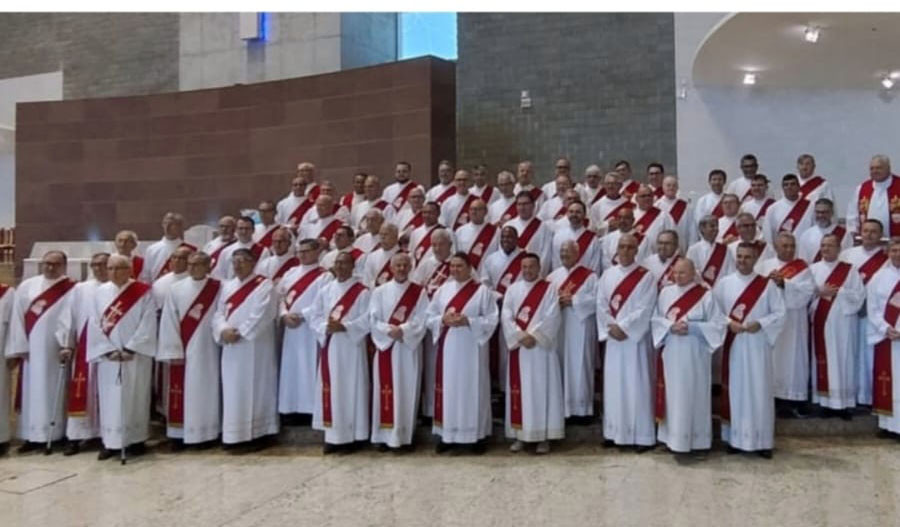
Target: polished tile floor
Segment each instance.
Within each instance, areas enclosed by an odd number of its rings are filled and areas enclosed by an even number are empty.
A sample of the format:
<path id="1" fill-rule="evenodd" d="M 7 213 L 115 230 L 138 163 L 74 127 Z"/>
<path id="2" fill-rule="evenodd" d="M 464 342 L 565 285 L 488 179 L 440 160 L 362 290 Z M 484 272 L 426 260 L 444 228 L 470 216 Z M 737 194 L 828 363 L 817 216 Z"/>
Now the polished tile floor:
<path id="1" fill-rule="evenodd" d="M 157 450 L 122 467 L 115 459 L 99 462 L 92 451 L 72 457 L 13 454 L 0 459 L 0 524 L 4 526 L 221 526 L 470 525 L 714 526 L 885 526 L 900 525 L 900 442 L 866 437 L 849 439 L 779 438 L 774 460 L 715 452 L 702 461 L 678 462 L 661 448 L 643 455 L 583 445 L 559 448 L 547 457 L 510 453 L 497 444 L 484 456 L 440 457 L 429 451 L 402 456 L 367 451 L 350 455 L 322 457 L 318 446 L 281 447 L 254 454 L 236 455 L 218 450 L 172 454 Z"/>

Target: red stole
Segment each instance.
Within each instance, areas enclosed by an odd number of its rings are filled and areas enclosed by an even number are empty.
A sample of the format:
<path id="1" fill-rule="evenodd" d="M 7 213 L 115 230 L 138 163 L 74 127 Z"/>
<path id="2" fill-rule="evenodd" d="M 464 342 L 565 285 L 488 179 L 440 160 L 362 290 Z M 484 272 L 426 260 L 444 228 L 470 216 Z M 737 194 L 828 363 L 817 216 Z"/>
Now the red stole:
<path id="1" fill-rule="evenodd" d="M 301 297 L 308 287 L 320 276 L 325 272 L 325 269 L 317 266 L 304 273 L 288 290 L 284 301 L 286 309 L 290 310 L 297 299 Z"/>
<path id="2" fill-rule="evenodd" d="M 272 225 L 256 243 L 261 246 L 267 248 L 271 247 L 272 243 L 272 239 L 275 231 L 281 226 L 277 223 Z"/>
<path id="3" fill-rule="evenodd" d="M 306 212 L 313 207 L 320 193 L 320 187 L 316 184 L 305 196 L 300 203 L 290 215 L 287 221 L 295 225 L 300 225 L 302 219 Z M 351 195 L 351 204 L 352 202 L 352 192 Z"/>
<path id="4" fill-rule="evenodd" d="M 486 204 L 490 204 L 490 199 L 493 195 L 494 187 L 489 185 L 486 185 L 481 193 L 480 197 Z"/>
<path id="5" fill-rule="evenodd" d="M 723 195 L 720 195 L 719 199 L 717 203 L 712 210 L 710 214 L 716 217 L 716 218 L 720 218 L 724 215 L 724 211 L 722 205 L 722 199 Z"/>
<path id="6" fill-rule="evenodd" d="M 617 317 L 619 311 L 626 302 L 648 270 L 642 266 L 638 265 L 622 279 L 618 286 L 614 290 L 609 302 L 609 309 L 613 318 Z"/>
<path id="7" fill-rule="evenodd" d="M 543 193 L 542 189 L 535 186 L 529 190 L 528 191 L 530 195 L 535 203 L 540 199 L 543 194 Z"/>
<path id="8" fill-rule="evenodd" d="M 235 239 L 228 242 L 222 244 L 215 250 L 210 255 L 211 260 L 210 265 L 210 269 L 214 269 L 218 262 L 220 256 L 223 250 L 227 247 L 237 242 L 237 240 Z"/>
<path id="9" fill-rule="evenodd" d="M 132 278 L 138 279 L 143 269 L 144 264 L 144 260 L 141 256 L 135 255 L 131 257 L 132 269 Z"/>
<path id="10" fill-rule="evenodd" d="M 764 292 L 768 283 L 766 278 L 756 275 L 736 300 L 729 313 L 729 319 L 742 324 Z M 720 416 L 723 422 L 730 422 L 729 366 L 730 350 L 736 335 L 728 329 L 726 333 L 726 338 L 723 346 L 722 369 L 722 387 Z M 758 350 L 763 354 L 767 350 Z"/>
<path id="11" fill-rule="evenodd" d="M 325 227 L 319 232 L 318 238 L 323 238 L 330 243 L 334 235 L 338 229 L 343 223 L 340 219 L 335 218 Z"/>
<path id="12" fill-rule="evenodd" d="M 357 261 L 358 261 L 359 257 L 365 254 L 362 250 L 354 247 L 348 252 L 350 253 L 353 259 L 355 265 Z"/>
<path id="13" fill-rule="evenodd" d="M 525 251 L 520 251 L 507 266 L 505 270 L 501 275 L 495 290 L 502 295 L 504 295 L 507 289 L 512 283 L 516 281 L 521 270 L 521 262 L 525 255 Z"/>
<path id="14" fill-rule="evenodd" d="M 443 377 L 442 373 L 443 367 L 443 362 L 444 344 L 446 336 L 450 329 L 450 326 L 442 326 L 440 331 L 437 348 L 435 371 L 435 377 L 433 422 L 439 426 L 442 424 L 443 414 Z M 462 313 L 467 303 L 475 294 L 478 291 L 479 285 L 475 280 L 469 280 L 466 284 L 461 287 L 448 303 L 445 309 L 445 314 L 450 313 Z"/>
<path id="15" fill-rule="evenodd" d="M 675 264 L 682 258 L 677 254 L 672 257 L 657 281 L 657 289 L 660 290 L 667 285 L 671 285 L 671 274 Z M 669 281 L 669 283 L 665 282 Z"/>
<path id="16" fill-rule="evenodd" d="M 272 277 L 272 280 L 277 280 L 281 278 L 288 271 L 292 268 L 297 266 L 301 263 L 297 257 L 291 257 L 286 260 L 274 274 Z"/>
<path id="17" fill-rule="evenodd" d="M 805 198 L 811 193 L 816 190 L 819 186 L 825 182 L 825 179 L 817 175 L 814 175 L 801 185 L 799 193 L 801 197 Z"/>
<path id="18" fill-rule="evenodd" d="M 520 347 L 517 346 L 509 350 L 508 372 L 509 378 L 510 404 L 510 421 L 512 429 L 522 429 L 522 410 L 521 375 L 519 361 Z M 538 280 L 525 297 L 516 314 L 515 322 L 520 330 L 525 331 L 533 318 L 550 284 L 545 280 Z"/>
<path id="19" fill-rule="evenodd" d="M 435 293 L 444 283 L 449 276 L 450 263 L 449 265 L 449 258 L 447 261 L 439 263 L 425 284 L 426 293 L 430 299 Z"/>
<path id="20" fill-rule="evenodd" d="M 703 297 L 708 290 L 702 284 L 696 284 L 686 291 L 674 302 L 670 306 L 666 313 L 666 318 L 673 323 L 683 320 L 686 315 L 690 312 Z M 663 356 L 664 346 L 660 348 L 657 357 L 657 380 L 655 402 L 655 417 L 657 422 L 662 422 L 665 418 L 665 407 L 666 409 L 664 362 Z"/>
<path id="21" fill-rule="evenodd" d="M 725 232 L 722 237 L 723 241 L 724 240 L 730 237 L 739 237 L 739 232 L 738 232 L 736 223 L 737 221 L 736 216 L 729 227 Z"/>
<path id="22" fill-rule="evenodd" d="M 252 243 L 250 247 L 247 248 L 253 255 L 257 262 L 266 248 L 257 243 Z"/>
<path id="23" fill-rule="evenodd" d="M 161 268 L 155 279 L 159 278 L 171 271 L 171 253 L 169 258 L 167 258 L 165 262 Z M 192 252 L 197 250 L 196 246 L 183 242 L 176 248 L 176 250 L 184 247 L 189 248 Z"/>
<path id="24" fill-rule="evenodd" d="M 233 313 L 265 279 L 263 276 L 255 275 L 244 284 L 241 286 L 228 297 L 225 304 L 226 310 L 225 319 L 229 318 L 231 313 Z"/>
<path id="25" fill-rule="evenodd" d="M 860 266 L 858 270 L 864 284 L 867 284 L 868 282 L 874 275 L 884 264 L 888 259 L 888 255 L 883 249 L 879 249 Z"/>
<path id="26" fill-rule="evenodd" d="M 469 219 L 468 212 L 472 202 L 479 198 L 475 195 L 469 194 L 466 199 L 459 211 L 452 227 L 453 230 L 466 223 L 468 223 Z"/>
<path id="27" fill-rule="evenodd" d="M 764 203 L 760 208 L 755 217 L 756 220 L 759 220 L 764 217 L 768 209 L 776 201 L 772 198 L 767 197 Z M 802 217 L 802 212 L 801 215 Z"/>
<path id="28" fill-rule="evenodd" d="M 501 225 L 513 218 L 518 217 L 518 213 L 515 200 L 514 198 L 511 204 L 510 204 L 501 216 L 498 222 L 499 225 Z"/>
<path id="29" fill-rule="evenodd" d="M 455 185 L 451 184 L 435 199 L 435 202 L 441 205 L 450 197 L 457 192 Z"/>
<path id="30" fill-rule="evenodd" d="M 789 212 L 781 223 L 778 229 L 779 232 L 785 231 L 793 233 L 808 208 L 810 204 L 809 200 L 803 199 L 801 198 L 794 204 Z"/>
<path id="31" fill-rule="evenodd" d="M 382 199 L 378 199 L 376 202 L 371 205 L 371 209 L 372 208 L 379 210 L 383 212 L 387 207 L 389 204 L 388 202 Z"/>
<path id="32" fill-rule="evenodd" d="M 433 233 L 437 228 L 441 227 L 440 224 L 436 224 L 427 231 L 425 235 L 416 247 L 413 253 L 413 258 L 416 263 L 420 261 L 425 254 L 430 248 L 432 242 L 431 237 Z"/>
<path id="33" fill-rule="evenodd" d="M 392 355 L 393 344 L 378 353 L 378 372 L 380 388 L 380 399 L 381 403 L 380 414 L 380 428 L 393 428 L 394 422 L 394 401 Z M 405 322 L 414 309 L 421 295 L 422 287 L 412 282 L 407 282 L 408 286 L 398 301 L 387 323 L 394 326 L 399 326 Z"/>
<path id="34" fill-rule="evenodd" d="M 390 267 L 391 261 L 393 255 L 389 255 L 385 263 L 382 268 L 376 276 L 375 281 L 375 285 L 379 286 L 393 279 L 393 275 L 392 271 Z"/>
<path id="35" fill-rule="evenodd" d="M 406 204 L 409 193 L 418 185 L 413 181 L 409 179 L 393 201 L 392 206 L 398 211 Z"/>
<path id="36" fill-rule="evenodd" d="M 591 231 L 586 229 L 576 240 L 579 250 L 579 261 L 586 254 L 591 242 L 595 239 L 595 234 Z"/>
<path id="37" fill-rule="evenodd" d="M 33 299 L 24 315 L 24 324 L 26 337 L 30 337 L 31 332 L 41 316 L 75 286 L 75 282 L 66 277 L 63 277 L 51 286 L 46 289 Z"/>
<path id="38" fill-rule="evenodd" d="M 529 223 L 525 226 L 518 239 L 518 247 L 522 249 L 526 249 L 532 238 L 540 227 L 542 222 L 537 217 L 533 217 Z"/>
<path id="39" fill-rule="evenodd" d="M 414 229 L 420 226 L 424 223 L 424 218 L 421 211 L 415 213 L 412 217 L 403 228 L 403 230 Z"/>
<path id="40" fill-rule="evenodd" d="M 341 206 L 347 207 L 348 212 L 350 212 L 352 208 L 354 197 L 354 192 L 350 192 L 344 195 L 343 195 L 340 201 Z"/>
<path id="41" fill-rule="evenodd" d="M 637 180 L 628 180 L 623 184 L 621 192 L 630 198 L 632 196 L 639 190 L 640 184 Z"/>
<path id="42" fill-rule="evenodd" d="M 555 214 L 553 218 L 554 219 L 559 219 L 565 215 L 567 211 L 567 207 L 564 202 L 559 209 Z"/>
<path id="43" fill-rule="evenodd" d="M 711 287 L 714 285 L 723 267 L 725 259 L 727 255 L 727 246 L 719 242 L 715 242 L 712 251 L 702 272 L 701 276 L 706 283 Z"/>
<path id="44" fill-rule="evenodd" d="M 495 235 L 498 227 L 493 224 L 485 222 L 481 230 L 474 240 L 471 248 L 468 253 L 470 264 L 473 269 L 479 269 L 480 264 L 486 250 L 489 246 Z"/>
<path id="45" fill-rule="evenodd" d="M 330 382 L 329 347 L 332 334 L 326 336 L 325 344 L 319 347 L 319 357 L 320 373 L 322 381 L 322 413 L 323 425 L 326 427 L 331 427 L 332 421 L 332 407 Z M 329 319 L 340 322 L 349 312 L 358 296 L 367 288 L 357 281 L 341 296 L 330 312 Z"/>
<path id="46" fill-rule="evenodd" d="M 151 288 L 151 286 L 142 282 L 133 281 L 123 289 L 111 303 L 107 306 L 102 315 L 101 320 L 101 331 L 108 337 L 118 323 L 129 311 Z"/>
<path id="47" fill-rule="evenodd" d="M 591 270 L 581 265 L 576 265 L 570 272 L 569 274 L 559 287 L 559 295 L 575 295 L 580 288 L 591 274 Z"/>
<path id="48" fill-rule="evenodd" d="M 892 341 L 886 338 L 874 345 L 873 392 L 873 413 L 888 416 L 893 416 L 892 362 Z M 884 312 L 884 319 L 891 327 L 895 327 L 900 313 L 900 305 L 891 302 L 900 291 L 900 281 L 898 281 L 887 300 Z"/>
<path id="49" fill-rule="evenodd" d="M 606 191 L 604 187 L 601 185 L 597 190 L 590 202 L 590 205 L 592 205 L 599 201 L 602 197 L 606 195 Z"/>
<path id="50" fill-rule="evenodd" d="M 664 192 L 661 186 L 657 187 L 654 187 L 650 186 L 653 191 L 654 198 L 657 200 L 663 197 L 664 196 Z"/>
<path id="51" fill-rule="evenodd" d="M 67 410 L 68 417 L 78 417 L 85 416 L 87 411 L 87 400 L 90 371 L 86 356 L 87 350 L 87 335 L 88 323 L 86 320 L 83 327 L 79 330 L 73 363 L 71 380 L 68 387 Z"/>
<path id="52" fill-rule="evenodd" d="M 889 237 L 900 236 L 900 177 L 891 174 L 891 183 L 887 189 L 887 193 L 890 223 L 888 233 Z M 869 207 L 874 191 L 874 184 L 873 180 L 869 179 L 862 184 L 859 191 L 857 205 L 860 225 L 866 220 Z"/>
<path id="53" fill-rule="evenodd" d="M 827 396 L 829 387 L 825 331 L 825 327 L 830 310 L 833 304 L 833 299 L 828 299 L 820 296 L 813 316 L 812 327 L 814 356 L 816 363 L 816 390 L 819 395 Z M 825 280 L 825 284 L 840 288 L 844 283 L 852 267 L 849 263 L 839 262 Z"/>
<path id="54" fill-rule="evenodd" d="M 687 208 L 687 201 L 680 199 L 676 199 L 675 204 L 670 208 L 669 213 L 673 219 L 677 226 L 680 222 L 682 217 Z"/>
<path id="55" fill-rule="evenodd" d="M 783 265 L 779 270 L 779 272 L 786 280 L 794 277 L 809 267 L 804 260 L 797 258 Z"/>
<path id="56" fill-rule="evenodd" d="M 623 203 L 620 204 L 615 207 L 605 216 L 604 221 L 608 221 L 616 217 L 620 211 L 626 208 L 633 208 L 636 206 L 631 202 L 626 199 Z"/>
<path id="57" fill-rule="evenodd" d="M 188 345 L 193 335 L 215 300 L 221 286 L 221 282 L 210 277 L 190 306 L 184 317 L 180 320 L 180 335 L 186 362 Z M 169 364 L 169 380 L 167 425 L 177 428 L 182 427 L 184 420 L 184 383 L 185 363 L 176 364 Z"/>
<path id="58" fill-rule="evenodd" d="M 634 223 L 634 232 L 642 238 L 646 233 L 656 218 L 660 215 L 661 211 L 660 209 L 654 206 L 652 207 L 643 214 L 639 220 Z"/>
<path id="59" fill-rule="evenodd" d="M 840 245 L 846 233 L 846 228 L 841 225 L 836 225 L 831 234 L 835 235 L 838 239 Z M 813 263 L 820 261 L 822 257 L 820 249 L 816 254 L 813 260 Z M 864 282 L 865 285 L 865 279 Z"/>

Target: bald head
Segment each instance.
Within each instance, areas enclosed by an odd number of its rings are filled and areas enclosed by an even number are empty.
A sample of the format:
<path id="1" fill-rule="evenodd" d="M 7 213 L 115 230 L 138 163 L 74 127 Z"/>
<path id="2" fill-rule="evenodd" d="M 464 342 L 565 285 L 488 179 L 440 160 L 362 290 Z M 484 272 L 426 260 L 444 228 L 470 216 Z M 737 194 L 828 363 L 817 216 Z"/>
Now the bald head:
<path id="1" fill-rule="evenodd" d="M 694 264 L 689 258 L 682 258 L 677 261 L 673 267 L 673 278 L 676 284 L 680 286 L 685 286 L 695 282 L 696 270 Z"/>

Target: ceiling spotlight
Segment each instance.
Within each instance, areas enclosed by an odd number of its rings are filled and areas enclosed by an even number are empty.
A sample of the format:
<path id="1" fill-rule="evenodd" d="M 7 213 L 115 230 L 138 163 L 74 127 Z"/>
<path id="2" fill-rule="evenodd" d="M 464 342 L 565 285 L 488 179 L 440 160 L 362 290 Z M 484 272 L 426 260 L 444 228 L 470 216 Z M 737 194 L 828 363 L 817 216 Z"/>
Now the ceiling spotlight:
<path id="1" fill-rule="evenodd" d="M 813 26 L 807 26 L 804 31 L 804 40 L 809 43 L 815 43 L 818 41 L 820 34 L 820 28 Z"/>
<path id="2" fill-rule="evenodd" d="M 888 90 L 892 88 L 894 86 L 894 82 L 891 78 L 886 76 L 881 80 L 881 84 L 884 88 Z"/>
<path id="3" fill-rule="evenodd" d="M 744 77 L 743 78 L 743 84 L 746 85 L 755 85 L 756 81 L 756 75 L 753 73 L 745 73 Z"/>

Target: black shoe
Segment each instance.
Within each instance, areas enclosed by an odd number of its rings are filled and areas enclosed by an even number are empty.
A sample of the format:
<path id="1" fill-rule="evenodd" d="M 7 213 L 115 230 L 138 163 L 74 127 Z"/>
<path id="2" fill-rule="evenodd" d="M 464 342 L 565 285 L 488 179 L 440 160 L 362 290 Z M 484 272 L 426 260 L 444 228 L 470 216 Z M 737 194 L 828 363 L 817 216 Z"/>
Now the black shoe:
<path id="1" fill-rule="evenodd" d="M 192 449 L 201 450 L 207 450 L 214 447 L 218 442 L 216 439 L 190 445 Z"/>
<path id="2" fill-rule="evenodd" d="M 887 430 L 883 429 L 879 429 L 876 434 L 878 438 L 885 439 L 894 439 L 898 436 L 897 435 Z"/>
<path id="3" fill-rule="evenodd" d="M 184 450 L 186 446 L 182 439 L 174 438 L 170 438 L 168 442 L 169 444 L 169 452 L 180 452 Z"/>
<path id="4" fill-rule="evenodd" d="M 605 448 L 612 448 L 616 446 L 615 442 L 614 441 L 609 439 L 605 439 L 601 445 Z"/>
<path id="5" fill-rule="evenodd" d="M 431 417 L 421 416 L 419 419 L 420 426 L 429 427 L 429 428 L 433 426 L 433 420 Z"/>
<path id="6" fill-rule="evenodd" d="M 641 454 L 650 451 L 654 449 L 656 445 L 636 445 L 635 450 L 636 453 Z"/>
<path id="7" fill-rule="evenodd" d="M 852 410 L 850 409 L 844 409 L 839 412 L 839 416 L 841 420 L 847 421 L 851 421 L 853 418 Z"/>
<path id="8" fill-rule="evenodd" d="M 387 444 L 383 443 L 379 443 L 376 448 L 378 452 L 383 453 L 385 453 L 391 450 L 391 449 Z"/>
<path id="9" fill-rule="evenodd" d="M 329 443 L 325 443 L 323 446 L 323 453 L 324 455 L 328 455 L 336 453 L 340 451 L 340 446 L 338 445 L 333 444 Z"/>
<path id="10" fill-rule="evenodd" d="M 415 452 L 415 444 L 408 444 L 406 445 L 402 445 L 398 448 L 392 449 L 392 452 L 396 454 L 407 454 Z"/>
<path id="11" fill-rule="evenodd" d="M 451 445 L 440 440 L 435 444 L 435 451 L 437 454 L 441 454 L 446 452 L 451 449 Z"/>
<path id="12" fill-rule="evenodd" d="M 81 442 L 79 441 L 69 441 L 68 444 L 64 450 L 63 453 L 64 456 L 70 456 L 78 454 L 80 452 L 80 448 Z"/>
<path id="13" fill-rule="evenodd" d="M 486 451 L 486 440 L 480 440 L 475 443 L 470 445 L 469 450 L 474 455 L 483 455 Z"/>
<path id="14" fill-rule="evenodd" d="M 135 457 L 144 455 L 147 451 L 146 446 L 144 442 L 141 442 L 130 445 L 126 448 L 126 455 L 130 457 Z"/>
<path id="15" fill-rule="evenodd" d="M 740 450 L 728 444 L 726 444 L 726 453 L 731 455 L 740 453 Z"/>
<path id="16" fill-rule="evenodd" d="M 6 442 L 0 443 L 0 456 L 4 456 L 5 455 L 9 452 L 10 442 L 8 441 Z"/>
<path id="17" fill-rule="evenodd" d="M 761 450 L 757 451 L 757 455 L 765 459 L 772 459 L 773 454 L 772 450 L 768 449 L 764 449 L 766 450 Z"/>
<path id="18" fill-rule="evenodd" d="M 42 448 L 43 444 L 41 443 L 26 441 L 21 445 L 17 448 L 16 452 L 19 454 L 23 454 L 31 452 L 36 451 Z"/>
<path id="19" fill-rule="evenodd" d="M 106 447 L 101 447 L 100 451 L 99 451 L 97 459 L 102 461 L 110 458 L 114 456 L 117 451 L 105 448 Z"/>

